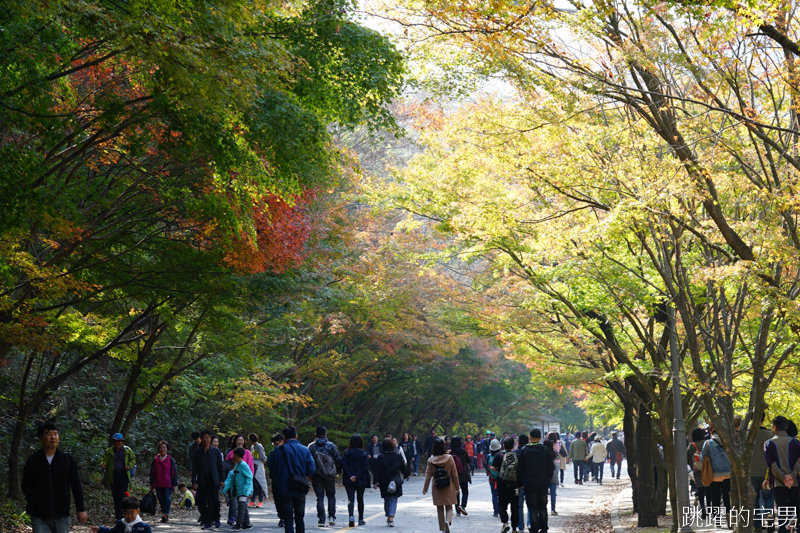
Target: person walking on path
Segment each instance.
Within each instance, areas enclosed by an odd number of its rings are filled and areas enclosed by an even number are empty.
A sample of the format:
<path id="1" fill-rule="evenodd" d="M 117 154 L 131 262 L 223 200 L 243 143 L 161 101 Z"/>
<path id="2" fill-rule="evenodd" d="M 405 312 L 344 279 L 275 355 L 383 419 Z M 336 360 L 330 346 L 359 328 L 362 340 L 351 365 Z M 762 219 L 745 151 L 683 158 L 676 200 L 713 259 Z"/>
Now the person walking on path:
<path id="1" fill-rule="evenodd" d="M 688 466 L 692 468 L 693 478 L 696 486 L 698 503 L 700 508 L 702 520 L 706 518 L 708 503 L 708 488 L 704 486 L 702 479 L 702 450 L 705 443 L 705 433 L 703 429 L 699 428 L 694 428 L 691 433 L 692 442 L 687 446 L 687 460 Z M 759 478 L 759 486 L 764 478 L 763 472 L 766 472 L 766 466 L 763 467 L 762 474 Z M 763 449 L 760 452 L 763 458 Z"/>
<path id="2" fill-rule="evenodd" d="M 559 433 L 555 432 L 551 432 L 547 434 L 547 439 L 553 442 L 554 450 L 558 456 L 558 460 L 556 466 L 557 473 L 560 477 L 560 484 L 563 488 L 564 472 L 566 468 L 566 463 L 567 453 L 565 449 L 566 447 L 561 441 Z"/>
<path id="3" fill-rule="evenodd" d="M 599 436 L 594 436 L 594 443 L 590 451 L 590 457 L 592 458 L 593 472 L 593 477 L 596 483 L 602 485 L 602 481 L 605 461 L 608 453 L 605 445 L 603 445 Z"/>
<path id="4" fill-rule="evenodd" d="M 201 446 L 197 449 L 193 460 L 192 481 L 193 487 L 196 491 L 196 498 L 200 515 L 200 521 L 204 529 L 220 528 L 220 512 L 219 489 L 224 486 L 225 476 L 222 453 L 219 449 L 211 446 L 211 432 L 204 429 L 201 433 Z"/>
<path id="5" fill-rule="evenodd" d="M 560 458 L 555 449 L 555 443 L 551 439 L 547 439 L 543 443 L 552 453 L 552 458 L 555 466 L 552 477 L 550 480 L 549 490 L 551 509 L 550 514 L 556 516 L 557 516 L 556 506 L 557 492 L 559 482 L 558 473 L 559 475 Z"/>
<path id="6" fill-rule="evenodd" d="M 111 437 L 112 445 L 104 451 L 100 467 L 105 471 L 103 481 L 104 486 L 111 489 L 112 497 L 114 503 L 115 517 L 118 520 L 123 517 L 121 506 L 122 499 L 126 497 L 126 493 L 130 482 L 131 471 L 135 466 L 135 455 L 131 448 L 124 445 L 124 436 L 120 433 L 116 433 Z"/>
<path id="7" fill-rule="evenodd" d="M 421 455 L 422 457 L 423 450 L 422 443 L 418 439 L 417 435 L 415 433 L 411 435 L 412 439 L 412 448 L 414 451 L 414 455 L 412 460 L 413 466 L 413 475 L 416 476 L 418 475 L 418 468 Z"/>
<path id="8" fill-rule="evenodd" d="M 161 510 L 161 523 L 168 523 L 171 506 L 171 499 L 173 490 L 178 484 L 178 478 L 176 465 L 175 461 L 168 452 L 168 444 L 162 440 L 157 445 L 157 454 L 151 464 L 149 478 L 149 483 L 151 490 L 155 489 Z"/>
<path id="9" fill-rule="evenodd" d="M 457 436 L 452 438 L 451 445 L 450 454 L 458 458 L 461 466 L 461 472 L 457 469 L 461 499 L 460 505 L 456 504 L 456 510 L 458 515 L 467 515 L 466 506 L 467 506 L 469 491 L 468 485 L 472 483 L 472 479 L 470 469 L 470 458 L 467 451 L 463 446 L 461 438 Z"/>
<path id="10" fill-rule="evenodd" d="M 233 450 L 233 459 L 234 467 L 228 474 L 224 484 L 224 492 L 229 493 L 232 499 L 237 500 L 237 510 L 236 523 L 231 530 L 247 530 L 252 529 L 249 515 L 248 502 L 248 498 L 253 494 L 253 476 L 248 464 L 244 460 L 246 449 L 239 447 Z"/>
<path id="11" fill-rule="evenodd" d="M 525 510 L 527 506 L 526 503 L 524 486 L 520 485 L 519 490 L 518 502 L 519 514 L 518 527 L 520 531 L 524 530 L 526 524 L 525 517 Z M 529 441 L 529 435 L 522 433 L 518 438 L 518 448 L 514 451 L 519 455 Z M 528 514 L 529 517 L 527 523 L 530 527 L 530 515 Z"/>
<path id="12" fill-rule="evenodd" d="M 439 532 L 449 533 L 453 515 L 453 506 L 458 505 L 459 481 L 457 470 L 453 457 L 447 453 L 445 442 L 439 438 L 435 438 L 431 451 L 431 456 L 428 461 L 423 489 L 423 495 L 427 494 L 433 478 L 432 500 L 437 509 Z"/>
<path id="13" fill-rule="evenodd" d="M 424 446 L 424 450 L 427 457 L 430 458 L 432 454 L 432 450 L 433 444 L 437 436 L 435 430 L 431 430 L 429 435 L 426 439 Z"/>
<path id="14" fill-rule="evenodd" d="M 471 475 L 474 475 L 475 470 L 477 465 L 476 448 L 476 444 L 473 440 L 472 435 L 467 435 L 466 440 L 464 444 L 464 448 L 467 452 L 470 462 L 469 466 Z"/>
<path id="15" fill-rule="evenodd" d="M 245 451 L 244 459 L 252 473 L 254 469 L 254 461 L 251 452 L 245 449 L 245 440 L 244 436 L 240 434 L 232 437 L 229 442 L 229 447 L 226 452 L 223 465 L 226 476 L 235 465 L 234 452 L 237 448 L 243 448 Z M 236 525 L 236 518 L 238 514 L 238 507 L 240 502 L 238 498 L 234 498 L 226 491 L 224 491 L 229 504 L 228 515 L 228 524 L 232 525 Z M 244 505 L 248 505 L 247 501 Z"/>
<path id="16" fill-rule="evenodd" d="M 755 531 L 761 531 L 763 528 L 763 515 L 766 509 L 774 509 L 774 500 L 772 492 L 769 488 L 763 488 L 764 474 L 767 470 L 767 466 L 764 451 L 767 441 L 774 437 L 774 433 L 763 425 L 766 418 L 766 413 L 762 413 L 761 422 L 758 432 L 750 463 L 750 470 L 751 482 L 755 495 L 753 510 L 754 524 Z"/>
<path id="17" fill-rule="evenodd" d="M 502 446 L 497 439 L 493 439 L 489 446 L 489 451 L 486 457 L 485 463 L 487 475 L 489 478 L 490 489 L 492 497 L 493 513 L 493 517 L 499 517 L 499 499 L 497 487 L 496 476 L 492 476 L 491 470 L 491 466 L 494 459 L 502 450 Z"/>
<path id="18" fill-rule="evenodd" d="M 253 496 L 251 497 L 250 506 L 255 506 L 259 508 L 263 506 L 263 499 L 268 496 L 268 489 L 265 472 L 266 458 L 266 453 L 263 446 L 259 441 L 259 436 L 255 433 L 249 433 L 248 438 L 251 444 L 250 452 L 253 459 L 254 469 L 253 473 L 254 481 L 254 485 Z M 256 503 L 256 498 L 259 501 Z"/>
<path id="19" fill-rule="evenodd" d="M 85 511 L 83 490 L 76 461 L 71 454 L 58 450 L 59 438 L 59 429 L 53 422 L 45 422 L 36 429 L 41 448 L 26 459 L 23 470 L 22 481 L 22 490 L 26 500 L 26 513 L 30 516 L 33 533 L 70 533 L 70 491 L 75 501 L 78 521 L 83 525 L 88 519 Z"/>
<path id="20" fill-rule="evenodd" d="M 303 478 L 311 478 L 316 470 L 315 463 L 308 448 L 304 446 L 298 441 L 296 427 L 288 426 L 282 431 L 286 442 L 276 449 L 275 453 L 268 456 L 268 467 L 274 481 L 273 492 L 282 507 L 281 515 L 283 519 L 285 533 L 304 533 L 305 529 L 304 520 L 306 497 L 309 489 L 308 482 L 303 483 Z"/>
<path id="21" fill-rule="evenodd" d="M 569 457 L 573 463 L 574 467 L 575 484 L 583 484 L 583 481 L 585 473 L 586 457 L 589 455 L 587 443 L 581 438 L 580 432 L 576 432 L 575 439 L 570 446 Z"/>
<path id="22" fill-rule="evenodd" d="M 614 465 L 617 465 L 616 479 L 620 479 L 622 461 L 624 457 L 624 445 L 618 438 L 617 432 L 612 432 L 611 437 L 606 446 L 608 456 L 610 459 L 610 467 L 612 478 L 614 477 Z"/>
<path id="23" fill-rule="evenodd" d="M 518 472 L 522 474 L 522 484 L 525 490 L 525 496 L 531 523 L 531 533 L 546 533 L 548 529 L 547 506 L 547 492 L 555 467 L 552 455 L 548 449 L 540 443 L 541 437 L 541 430 L 535 428 L 530 431 L 530 442 L 520 451 L 518 465 Z"/>
<path id="24" fill-rule="evenodd" d="M 191 471 L 193 467 L 192 461 L 193 461 L 195 451 L 200 447 L 201 441 L 200 436 L 200 432 L 195 430 L 191 434 L 191 441 L 187 448 L 187 462 L 186 466 L 189 471 Z"/>
<path id="25" fill-rule="evenodd" d="M 503 440 L 503 451 L 495 455 L 490 467 L 492 477 L 496 478 L 499 503 L 499 512 L 502 525 L 501 533 L 507 533 L 511 527 L 516 533 L 519 526 L 518 522 L 519 516 L 519 499 L 515 491 L 519 485 L 519 472 L 517 467 L 519 462 L 519 455 L 514 452 L 515 440 L 509 436 Z M 510 504 L 511 514 L 507 513 Z M 509 517 L 511 522 L 509 526 Z"/>
<path id="26" fill-rule="evenodd" d="M 798 506 L 798 496 L 800 492 L 797 473 L 800 456 L 800 442 L 787 433 L 788 421 L 784 416 L 777 416 L 772 420 L 774 436 L 765 443 L 765 461 L 769 470 L 768 482 L 773 494 L 776 507 L 786 509 L 783 514 L 790 517 L 796 515 Z M 779 528 L 779 533 L 786 533 L 787 529 L 785 521 Z"/>
<path id="27" fill-rule="evenodd" d="M 378 435 L 372 434 L 370 442 L 367 447 L 367 451 L 370 458 L 369 462 L 372 475 L 372 482 L 374 490 L 378 488 L 377 475 L 377 460 L 381 453 L 381 444 L 378 439 Z"/>
<path id="28" fill-rule="evenodd" d="M 711 427 L 711 438 L 705 442 L 701 452 L 701 459 L 704 461 L 706 457 L 710 458 L 713 474 L 713 481 L 708 488 L 709 500 L 709 508 L 713 509 L 717 512 L 721 511 L 720 500 L 724 503 L 725 508 L 727 525 L 729 525 L 731 507 L 730 500 L 730 488 L 731 464 L 727 454 L 722 445 L 715 429 Z"/>
<path id="29" fill-rule="evenodd" d="M 279 522 L 279 527 L 285 527 L 284 520 L 282 515 L 283 509 L 279 494 L 275 492 L 275 480 L 272 469 L 269 469 L 269 478 L 272 483 L 273 489 L 273 497 Z M 274 462 L 273 456 L 284 442 L 284 438 L 283 434 L 279 432 L 272 436 L 271 441 L 273 448 L 267 456 L 267 463 L 265 463 L 265 468 L 269 468 L 267 466 L 271 461 Z"/>
<path id="30" fill-rule="evenodd" d="M 325 500 L 327 496 L 328 508 L 328 524 L 333 527 L 336 523 L 336 511 L 335 484 L 336 476 L 342 472 L 342 465 L 340 456 L 336 445 L 327 439 L 327 430 L 324 426 L 316 427 L 316 439 L 308 447 L 315 462 L 316 469 L 312 479 L 312 484 L 317 500 L 318 527 L 325 527 Z"/>
<path id="31" fill-rule="evenodd" d="M 380 492 L 381 496 L 384 500 L 384 509 L 387 520 L 388 527 L 394 527 L 394 518 L 396 514 L 397 504 L 398 498 L 403 495 L 402 484 L 402 480 L 408 477 L 408 472 L 403 461 L 395 449 L 393 442 L 391 438 L 385 438 L 381 446 L 381 453 L 377 460 L 376 473 L 377 482 L 380 488 Z"/>
<path id="32" fill-rule="evenodd" d="M 349 527 L 355 527 L 355 520 L 354 509 L 356 501 L 358 506 L 358 526 L 365 525 L 364 516 L 364 493 L 366 488 L 370 486 L 369 456 L 365 450 L 362 436 L 355 434 L 351 437 L 349 445 L 342 458 L 343 483 L 348 496 Z"/>

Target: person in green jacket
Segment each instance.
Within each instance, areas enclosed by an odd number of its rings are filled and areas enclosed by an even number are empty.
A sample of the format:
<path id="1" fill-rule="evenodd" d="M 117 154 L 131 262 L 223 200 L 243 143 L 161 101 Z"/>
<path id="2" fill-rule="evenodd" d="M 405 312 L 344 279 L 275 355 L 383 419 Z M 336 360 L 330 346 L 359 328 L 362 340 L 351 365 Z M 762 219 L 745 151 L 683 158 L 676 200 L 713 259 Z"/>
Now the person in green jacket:
<path id="1" fill-rule="evenodd" d="M 130 481 L 131 471 L 135 466 L 135 455 L 131 448 L 124 445 L 124 436 L 120 433 L 115 433 L 111 438 L 113 445 L 104 451 L 101 467 L 104 471 L 103 485 L 111 489 L 112 497 L 114 504 L 116 519 L 118 520 L 123 518 L 121 503 L 128 489 Z"/>
<path id="2" fill-rule="evenodd" d="M 589 452 L 587 444 L 584 440 L 580 438 L 580 432 L 577 432 L 574 441 L 570 444 L 569 453 L 569 457 L 572 461 L 574 465 L 575 484 L 582 484 L 583 482 L 585 472 L 586 458 Z"/>

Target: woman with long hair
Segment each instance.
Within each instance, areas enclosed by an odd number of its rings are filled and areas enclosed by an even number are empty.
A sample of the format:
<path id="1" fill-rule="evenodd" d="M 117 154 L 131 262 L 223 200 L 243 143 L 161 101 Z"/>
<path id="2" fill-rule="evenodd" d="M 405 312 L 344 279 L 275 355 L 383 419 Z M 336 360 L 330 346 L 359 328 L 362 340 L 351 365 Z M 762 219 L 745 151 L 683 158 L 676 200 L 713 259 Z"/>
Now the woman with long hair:
<path id="1" fill-rule="evenodd" d="M 384 507 L 388 527 L 394 527 L 394 519 L 396 512 L 398 498 L 403 495 L 402 487 L 404 478 L 408 477 L 408 473 L 405 464 L 399 454 L 397 453 L 391 438 L 387 438 L 383 440 L 381 447 L 381 454 L 377 457 L 376 476 L 380 490 L 381 496 L 384 500 Z"/>
<path id="2" fill-rule="evenodd" d="M 365 525 L 364 516 L 364 491 L 370 485 L 369 456 L 365 449 L 362 437 L 358 433 L 351 436 L 349 445 L 342 457 L 342 481 L 348 496 L 349 527 L 355 527 L 354 506 L 356 499 L 358 507 L 358 526 Z"/>
<path id="3" fill-rule="evenodd" d="M 454 459 L 447 451 L 444 441 L 436 436 L 434 440 L 431 455 L 428 461 L 423 491 L 423 495 L 427 494 L 432 479 L 434 479 L 432 494 L 433 504 L 436 506 L 440 532 L 449 533 L 453 515 L 453 506 L 458 505 L 459 479 Z"/>
<path id="4" fill-rule="evenodd" d="M 470 458 L 467 451 L 463 446 L 461 438 L 455 435 L 451 442 L 450 454 L 458 458 L 462 468 L 458 473 L 459 483 L 461 498 L 461 504 L 456 506 L 457 515 L 468 515 L 466 509 L 469 492 L 468 484 L 472 483 L 470 468 Z"/>

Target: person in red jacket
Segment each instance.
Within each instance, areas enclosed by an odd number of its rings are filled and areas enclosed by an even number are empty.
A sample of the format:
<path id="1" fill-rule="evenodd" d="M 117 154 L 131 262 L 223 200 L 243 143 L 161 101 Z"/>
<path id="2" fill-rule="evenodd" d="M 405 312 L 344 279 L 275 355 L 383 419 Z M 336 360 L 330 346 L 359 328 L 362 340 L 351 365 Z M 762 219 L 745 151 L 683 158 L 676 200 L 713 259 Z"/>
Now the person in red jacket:
<path id="1" fill-rule="evenodd" d="M 476 446 L 471 435 L 467 435 L 464 447 L 468 455 L 470 462 L 470 474 L 473 475 L 477 464 Z"/>
<path id="2" fill-rule="evenodd" d="M 178 479 L 176 465 L 174 460 L 168 452 L 168 446 L 167 442 L 162 440 L 157 445 L 157 453 L 151 465 L 149 480 L 150 488 L 155 489 L 162 512 L 161 522 L 164 523 L 168 522 L 171 504 L 172 493 L 174 489 L 178 484 Z"/>

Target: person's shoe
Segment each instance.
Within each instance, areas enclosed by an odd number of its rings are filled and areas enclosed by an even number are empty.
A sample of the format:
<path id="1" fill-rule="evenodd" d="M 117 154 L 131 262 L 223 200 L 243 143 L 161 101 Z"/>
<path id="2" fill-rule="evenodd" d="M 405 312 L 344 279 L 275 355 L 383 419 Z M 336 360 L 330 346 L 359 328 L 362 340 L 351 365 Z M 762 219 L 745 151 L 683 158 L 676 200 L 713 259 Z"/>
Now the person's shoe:
<path id="1" fill-rule="evenodd" d="M 280 519 L 278 524 L 279 528 L 283 528 L 285 527 L 285 523 L 283 519 Z"/>
<path id="2" fill-rule="evenodd" d="M 393 520 L 394 516 L 392 515 L 387 518 L 387 523 L 389 527 L 394 527 L 394 522 Z"/>
<path id="3" fill-rule="evenodd" d="M 252 524 L 248 524 L 248 525 L 242 527 L 243 532 L 244 531 L 251 530 L 253 528 Z"/>
<path id="4" fill-rule="evenodd" d="M 363 526 L 367 524 L 366 523 L 363 519 L 359 519 L 358 524 L 359 526 Z"/>
<path id="5" fill-rule="evenodd" d="M 231 528 L 231 531 L 241 531 L 243 529 L 242 526 L 237 524 Z"/>
<path id="6" fill-rule="evenodd" d="M 336 525 L 336 521 L 335 517 L 328 517 L 328 524 L 332 527 Z"/>
<path id="7" fill-rule="evenodd" d="M 352 516 L 350 517 L 349 518 L 349 522 L 348 527 L 355 527 L 355 520 L 353 516 Z"/>
<path id="8" fill-rule="evenodd" d="M 598 484 L 601 485 L 602 485 L 602 479 L 600 479 L 599 481 L 598 479 Z"/>
<path id="9" fill-rule="evenodd" d="M 565 486 L 563 482 L 561 483 L 560 484 L 560 488 L 565 488 Z"/>
<path id="10" fill-rule="evenodd" d="M 496 518 L 500 516 L 499 515 L 498 513 L 494 513 L 492 516 Z"/>
<path id="11" fill-rule="evenodd" d="M 550 514 L 556 516 L 559 514 L 553 509 Z"/>
<path id="12" fill-rule="evenodd" d="M 503 523 L 500 533 L 507 533 L 510 529 L 510 527 L 508 523 Z"/>
<path id="13" fill-rule="evenodd" d="M 251 500 L 248 504 L 248 507 L 255 507 L 256 503 L 252 501 Z"/>
<path id="14" fill-rule="evenodd" d="M 162 514 L 161 520 L 161 523 L 167 523 L 168 521 L 168 516 L 166 514 Z"/>
<path id="15" fill-rule="evenodd" d="M 230 520 L 227 520 L 227 524 L 231 526 L 235 526 L 236 525 L 236 521 L 232 519 L 228 519 Z"/>
<path id="16" fill-rule="evenodd" d="M 459 513 L 459 514 L 463 514 L 465 516 L 469 515 L 468 514 L 466 510 L 462 506 L 458 505 L 457 504 L 456 508 Z"/>
<path id="17" fill-rule="evenodd" d="M 221 527 L 221 523 L 219 520 L 215 522 L 215 528 L 219 529 Z"/>
<path id="18" fill-rule="evenodd" d="M 213 528 L 213 524 L 209 523 L 205 524 L 203 524 L 201 528 L 203 530 L 208 530 Z"/>
<path id="19" fill-rule="evenodd" d="M 325 522 L 319 522 L 318 525 L 318 527 L 323 528 L 327 527 L 327 526 Z"/>
<path id="20" fill-rule="evenodd" d="M 260 501 L 256 503 L 256 507 L 258 508 L 262 508 L 263 506 L 263 502 Z"/>

